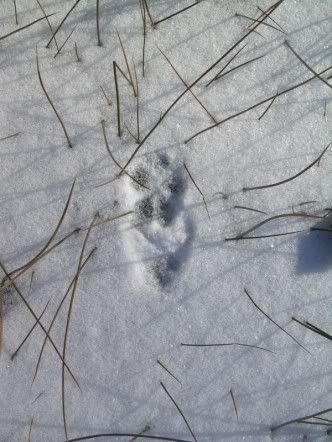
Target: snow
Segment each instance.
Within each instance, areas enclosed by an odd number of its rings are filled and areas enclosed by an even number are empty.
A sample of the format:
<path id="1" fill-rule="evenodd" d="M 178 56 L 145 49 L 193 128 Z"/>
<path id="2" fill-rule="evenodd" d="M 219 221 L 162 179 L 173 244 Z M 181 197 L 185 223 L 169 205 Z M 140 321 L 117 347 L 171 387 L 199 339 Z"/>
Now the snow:
<path id="1" fill-rule="evenodd" d="M 161 380 L 184 413 L 198 441 L 327 441 L 326 426 L 295 424 L 271 433 L 272 426 L 331 407 L 331 342 L 292 321 L 292 316 L 304 319 L 331 333 L 331 302 L 332 270 L 331 233 L 307 231 L 312 226 L 330 227 L 332 219 L 284 218 L 268 222 L 250 235 L 266 235 L 304 229 L 303 233 L 254 240 L 226 241 L 273 215 L 302 211 L 321 216 L 331 204 L 331 150 L 326 152 L 319 164 L 285 185 L 244 193 L 241 188 L 272 183 L 291 177 L 314 161 L 331 140 L 331 90 L 318 78 L 278 98 L 260 121 L 267 103 L 196 137 L 186 145 L 184 140 L 214 123 L 190 93 L 185 94 L 138 151 L 126 171 L 146 186 L 139 186 L 127 174 L 103 186 L 120 172 L 105 148 L 101 123 L 103 119 L 110 149 L 122 167 L 137 146 L 124 124 L 136 135 L 136 101 L 129 83 L 119 74 L 122 138 L 118 138 L 113 59 L 127 73 L 118 35 L 119 31 L 131 67 L 136 64 L 140 94 L 140 131 L 143 138 L 185 88 L 157 47 L 167 55 L 186 83 L 190 84 L 242 36 L 249 20 L 233 16 L 236 12 L 252 17 L 258 17 L 257 2 L 207 0 L 153 28 L 147 19 L 145 74 L 142 78 L 142 22 L 138 0 L 100 1 L 101 48 L 97 46 L 95 0 L 82 0 L 70 15 L 56 37 L 60 46 L 76 24 L 78 26 L 57 58 L 55 45 L 44 48 L 51 35 L 46 20 L 0 41 L 0 138 L 19 132 L 17 136 L 0 140 L 1 167 L 0 261 L 9 272 L 26 263 L 39 252 L 50 237 L 60 217 L 74 179 L 76 183 L 68 211 L 55 241 L 78 227 L 86 228 L 97 211 L 101 221 L 129 212 L 126 216 L 93 227 L 85 254 L 97 247 L 79 277 L 69 329 L 66 361 L 80 384 L 81 391 L 65 371 L 65 406 L 69 438 L 108 432 L 140 433 L 149 424 L 148 434 L 191 440 L 191 435 L 178 411 L 160 384 Z M 218 122 L 313 75 L 284 44 L 285 39 L 317 73 L 331 65 L 331 3 L 323 0 L 285 0 L 271 16 L 286 30 L 286 34 L 262 25 L 234 50 L 246 45 L 227 69 L 264 54 L 264 58 L 248 64 L 206 87 L 206 83 L 229 61 L 234 51 L 192 89 Z M 3 292 L 3 347 L 0 356 L 0 441 L 28 441 L 31 420 L 31 441 L 65 441 L 61 393 L 61 361 L 48 342 L 36 380 L 31 384 L 44 334 L 38 326 L 13 361 L 11 356 L 35 321 L 12 287 Z M 81 229 L 15 281 L 38 317 L 50 299 L 41 321 L 47 329 L 64 294 L 75 274 L 86 230 Z M 192 3 L 188 0 L 149 0 L 151 13 L 155 21 Z M 55 30 L 75 1 L 41 0 Z M 36 1 L 17 0 L 19 27 L 43 16 Z M 0 37 L 16 29 L 13 2 L 0 0 Z M 50 332 L 61 354 L 68 306 L 67 300 Z M 64 123 L 74 148 L 70 149 L 60 125 L 39 83 L 36 65 L 36 45 L 43 84 Z M 180 344 L 233 343 L 252 344 L 274 352 L 237 346 L 210 348 L 185 347 Z M 305 351 L 256 309 L 244 292 L 245 287 L 259 307 L 305 347 Z M 267 215 L 233 207 L 237 205 L 266 211 Z M 206 200 L 208 209 L 185 168 L 184 163 Z M 157 363 L 157 359 L 181 381 L 181 385 Z M 229 389 L 234 393 L 239 417 L 238 422 Z M 273 2 L 260 0 L 259 6 L 266 10 Z M 73 42 L 77 43 L 81 62 L 77 62 Z M 113 102 L 109 107 L 99 86 Z"/>

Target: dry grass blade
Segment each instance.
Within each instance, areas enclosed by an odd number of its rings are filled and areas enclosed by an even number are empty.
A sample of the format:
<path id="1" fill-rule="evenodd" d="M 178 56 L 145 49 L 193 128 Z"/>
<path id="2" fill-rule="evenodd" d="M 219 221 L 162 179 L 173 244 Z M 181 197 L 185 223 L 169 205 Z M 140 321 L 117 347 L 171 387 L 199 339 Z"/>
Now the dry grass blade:
<path id="1" fill-rule="evenodd" d="M 244 236 L 240 238 L 237 237 L 225 238 L 226 243 L 228 241 L 248 240 L 252 240 L 259 239 L 277 237 L 286 236 L 301 233 L 309 231 L 306 229 L 301 229 L 303 230 L 289 231 L 291 232 L 276 233 L 264 235 L 256 236 L 252 236 L 248 237 Z"/>
<path id="2" fill-rule="evenodd" d="M 204 86 L 207 87 L 219 77 L 222 73 L 229 65 L 240 53 L 246 46 L 246 44 L 241 48 L 234 54 L 220 71 Z"/>
<path id="3" fill-rule="evenodd" d="M 236 415 L 237 419 L 238 423 L 239 421 L 238 412 L 234 396 L 232 389 L 231 387 L 230 392 L 230 393 L 232 400 Z"/>
<path id="4" fill-rule="evenodd" d="M 239 69 L 240 68 L 245 66 L 262 58 L 265 57 L 266 53 L 265 55 L 258 56 L 254 58 L 240 64 L 234 67 L 223 73 L 218 75 L 215 80 L 215 81 L 219 80 L 225 76 Z"/>
<path id="5" fill-rule="evenodd" d="M 13 353 L 11 356 L 11 360 L 12 360 L 16 357 L 18 353 L 30 336 L 38 324 L 38 322 L 36 321 L 21 343 Z M 44 314 L 49 304 L 50 300 L 49 300 L 43 310 L 41 314 L 39 315 L 38 320 L 40 321 Z"/>
<path id="6" fill-rule="evenodd" d="M 195 436 L 187 420 L 179 406 L 177 404 L 174 399 L 168 391 L 165 386 L 161 381 L 160 384 L 165 392 L 177 409 L 185 423 L 187 427 L 195 442 L 197 442 L 197 438 Z"/>
<path id="7" fill-rule="evenodd" d="M 11 134 L 4 137 L 0 138 L 0 141 L 3 141 L 8 139 L 13 138 L 21 134 L 21 132 L 16 132 L 18 133 Z"/>
<path id="8" fill-rule="evenodd" d="M 77 44 L 75 41 L 74 47 L 76 56 L 77 62 L 81 62 L 81 58 L 79 57 Z"/>
<path id="9" fill-rule="evenodd" d="M 318 78 L 326 85 L 331 89 L 332 89 L 332 87 L 328 82 L 327 80 L 326 80 L 313 70 L 299 55 L 292 47 L 288 41 L 286 40 L 285 39 L 285 44 L 291 51 L 302 64 L 313 74 Z"/>
<path id="10" fill-rule="evenodd" d="M 129 442 L 133 442 L 139 438 L 137 437 L 140 436 L 141 436 L 148 431 L 152 430 L 150 429 L 152 428 L 148 425 L 146 425 L 143 430 L 139 433 L 138 436 L 136 436 L 132 437 L 129 441 Z"/>
<path id="11" fill-rule="evenodd" d="M 4 292 L 0 291 L 0 353 L 1 355 L 3 344 L 3 293 Z"/>
<path id="12" fill-rule="evenodd" d="M 139 89 L 137 72 L 136 68 L 135 63 L 133 63 L 134 69 L 135 80 L 136 88 L 136 117 L 137 135 L 137 141 L 139 145 L 140 139 L 140 123 L 139 100 Z"/>
<path id="13" fill-rule="evenodd" d="M 133 211 L 130 211 L 123 213 L 119 215 L 105 219 L 95 223 L 93 226 L 93 228 L 95 228 L 99 226 L 116 220 L 127 216 L 130 214 L 134 213 Z M 81 229 L 82 231 L 87 230 L 88 230 L 88 227 L 86 227 Z"/>
<path id="14" fill-rule="evenodd" d="M 61 51 L 64 47 L 68 41 L 75 30 L 77 26 L 77 24 L 71 31 L 67 37 L 64 42 L 61 46 L 57 51 L 55 55 L 54 54 L 54 58 L 55 58 L 59 55 Z"/>
<path id="15" fill-rule="evenodd" d="M 277 323 L 261 309 L 253 299 L 248 292 L 246 288 L 244 288 L 244 291 L 247 296 L 254 306 L 267 318 L 282 331 L 288 336 L 298 345 L 305 351 L 309 353 L 310 355 L 310 352 L 304 347 L 303 347 L 301 343 L 290 334 L 282 327 Z"/>
<path id="16" fill-rule="evenodd" d="M 166 366 L 159 360 L 157 360 L 157 363 L 172 377 L 181 385 L 182 385 L 182 384 L 178 378 L 170 372 Z"/>
<path id="17" fill-rule="evenodd" d="M 271 353 L 275 353 L 274 352 L 266 348 L 258 346 L 247 344 L 240 343 L 236 342 L 231 342 L 233 343 L 221 343 L 201 344 L 195 344 L 181 343 L 181 346 L 188 347 L 202 347 L 206 348 L 211 347 L 218 347 L 237 346 L 251 348 L 252 348 L 264 351 Z"/>
<path id="18" fill-rule="evenodd" d="M 117 65 L 115 61 L 113 61 L 113 70 L 115 86 L 116 93 L 117 113 L 117 120 L 118 136 L 121 137 L 121 129 L 120 102 L 119 91 L 117 77 Z"/>
<path id="19" fill-rule="evenodd" d="M 40 83 L 44 93 L 48 101 L 57 117 L 57 118 L 60 123 L 66 137 L 68 144 L 69 147 L 72 148 L 72 145 L 70 140 L 63 122 L 49 96 L 47 92 L 43 83 L 40 71 L 39 64 L 37 46 L 36 49 L 36 56 L 37 72 L 39 80 Z"/>
<path id="20" fill-rule="evenodd" d="M 76 229 L 66 235 L 43 253 L 31 263 L 25 267 L 19 272 L 14 275 L 9 279 L 5 277 L 3 280 L 2 284 L 0 286 L 0 293 L 2 293 L 6 288 L 11 286 L 13 281 L 17 280 L 21 275 L 25 273 L 35 264 L 46 256 L 64 242 L 72 236 L 76 234 L 80 231 L 80 229 Z"/>
<path id="21" fill-rule="evenodd" d="M 25 29 L 30 27 L 39 22 L 45 19 L 46 17 L 42 17 L 24 26 L 9 33 L 2 36 L 0 36 L 0 41 L 5 39 L 11 36 L 12 35 L 17 33 Z M 55 13 L 47 15 L 47 17 L 47 18 L 52 16 L 56 14 L 53 14 Z"/>
<path id="22" fill-rule="evenodd" d="M 259 19 L 255 19 L 251 17 L 238 13 L 236 13 L 235 16 L 245 18 L 251 21 L 256 23 L 259 22 Z M 273 29 L 279 31 L 277 32 L 285 33 L 284 31 L 279 28 L 276 27 L 272 25 L 267 23 L 262 23 L 266 26 Z"/>
<path id="23" fill-rule="evenodd" d="M 271 431 L 275 431 L 281 428 L 291 424 L 293 423 L 297 423 L 302 420 L 306 420 L 311 418 L 315 418 L 320 415 L 325 414 L 332 411 L 332 408 L 329 408 L 322 411 L 306 416 L 297 418 L 283 423 L 275 426 L 271 428 Z"/>
<path id="24" fill-rule="evenodd" d="M 51 32 L 51 35 L 54 36 L 54 33 L 52 26 L 44 9 L 42 5 L 39 0 L 36 0 L 36 3 L 37 1 L 39 7 L 44 15 L 44 16 L 47 21 L 49 28 Z M 54 37 L 54 39 L 57 50 L 59 49 L 56 38 Z"/>
<path id="25" fill-rule="evenodd" d="M 10 277 L 4 266 L 0 260 L 0 266 L 3 271 L 8 279 L 10 280 L 12 286 L 36 321 L 45 334 L 47 338 L 56 352 L 58 356 L 70 374 L 76 384 L 76 385 L 80 386 L 79 385 L 75 377 L 72 373 L 70 369 L 63 359 L 59 351 L 54 342 L 43 325 L 40 321 L 35 313 L 21 292 L 18 288 L 15 283 Z"/>
<path id="26" fill-rule="evenodd" d="M 30 422 L 29 429 L 28 438 L 28 442 L 31 442 L 31 435 L 33 423 L 33 417 Z"/>
<path id="27" fill-rule="evenodd" d="M 62 307 L 62 306 L 74 284 L 76 275 L 75 275 L 67 289 L 59 305 L 47 330 L 48 334 L 50 334 L 56 319 Z M 36 366 L 32 383 L 33 383 L 37 375 L 39 367 L 45 346 L 47 342 L 47 337 L 45 337 L 41 348 Z M 97 250 L 94 247 L 88 255 L 83 262 L 81 266 L 80 271 L 84 268 L 88 261 L 94 253 Z"/>
<path id="28" fill-rule="evenodd" d="M 159 47 L 157 47 L 158 49 L 164 57 L 171 67 L 175 73 L 182 82 L 185 87 L 188 88 L 188 85 L 179 73 L 178 71 L 167 56 L 166 55 Z M 191 89 L 190 88 L 190 92 L 191 94 L 200 105 L 203 109 L 214 122 L 216 122 L 216 120 L 214 116 L 212 115 L 201 101 Z"/>
<path id="29" fill-rule="evenodd" d="M 211 65 L 188 86 L 172 103 L 162 115 L 158 121 L 150 130 L 133 152 L 120 173 L 119 176 L 123 174 L 124 171 L 129 165 L 140 149 L 146 141 L 152 134 L 163 120 L 173 108 L 190 89 L 194 86 L 202 79 L 212 70 L 230 53 L 250 35 L 262 22 L 260 21 L 234 44 L 220 57 Z M 271 6 L 269 11 L 264 18 L 264 20 L 284 2 L 284 0 L 279 0 L 272 6 Z"/>
<path id="30" fill-rule="evenodd" d="M 154 22 L 151 14 L 150 11 L 147 1 L 148 0 L 142 0 L 144 4 L 146 11 L 149 17 L 150 22 L 152 26 L 153 28 L 155 24 Z"/>
<path id="31" fill-rule="evenodd" d="M 172 437 L 173 438 L 163 436 L 149 435 L 137 433 L 102 433 L 98 434 L 94 434 L 80 437 L 66 440 L 66 442 L 77 442 L 95 439 L 104 438 L 134 437 L 137 439 L 146 439 L 159 441 L 172 442 L 192 442 L 192 440 L 188 440 L 180 439 Z"/>
<path id="32" fill-rule="evenodd" d="M 202 2 L 202 0 L 196 0 L 195 2 L 184 8 L 178 11 L 163 18 L 159 20 L 154 22 L 154 25 L 156 25 L 176 16 L 179 14 L 188 10 Z"/>
<path id="33" fill-rule="evenodd" d="M 202 197 L 205 208 L 209 218 L 210 218 L 210 216 L 207 205 L 204 195 L 196 183 L 189 170 L 185 163 L 183 163 L 184 167 L 188 174 L 191 180 L 198 191 Z"/>
<path id="34" fill-rule="evenodd" d="M 301 321 L 294 317 L 291 319 L 298 323 L 304 327 L 321 336 L 326 338 L 327 339 L 332 341 L 332 335 L 331 335 L 319 328 L 307 321 Z"/>
<path id="35" fill-rule="evenodd" d="M 130 81 L 130 83 L 132 87 L 134 96 L 136 97 L 136 92 L 134 83 L 133 79 L 129 65 L 125 49 L 122 41 L 118 31 L 116 29 L 117 34 L 120 44 L 124 58 L 127 69 L 129 75 Z"/>
<path id="36" fill-rule="evenodd" d="M 249 207 L 237 205 L 236 205 L 232 208 L 236 209 L 240 209 L 254 212 L 267 215 L 267 213 L 263 211 Z"/>
<path id="37" fill-rule="evenodd" d="M 265 185 L 249 187 L 244 187 L 242 190 L 245 192 L 254 190 L 258 190 L 265 189 L 278 186 L 289 182 L 300 176 L 307 171 L 317 163 L 319 162 L 329 147 L 331 143 L 329 143 L 324 149 L 322 153 L 311 163 L 309 165 L 293 176 L 291 177 L 275 183 Z"/>
<path id="38" fill-rule="evenodd" d="M 13 0 L 14 5 L 15 19 L 15 24 L 18 25 L 18 20 L 17 9 L 16 0 Z"/>
<path id="39" fill-rule="evenodd" d="M 46 46 L 48 48 L 50 44 L 55 37 L 58 32 L 61 28 L 68 17 L 73 10 L 74 10 L 81 0 L 77 0 L 70 9 L 61 22 L 53 34 L 52 38 L 49 41 Z"/>
<path id="40" fill-rule="evenodd" d="M 107 96 L 105 91 L 101 85 L 100 88 L 105 99 L 109 107 L 110 106 L 112 105 L 112 103 L 108 96 Z"/>
<path id="41" fill-rule="evenodd" d="M 70 204 L 71 199 L 74 188 L 76 182 L 76 178 L 75 178 L 71 186 L 70 191 L 67 198 L 65 206 L 57 225 L 56 226 L 52 234 L 49 239 L 40 251 L 31 259 L 28 262 L 12 271 L 10 273 L 11 276 L 16 273 L 20 271 L 28 266 L 30 267 L 43 253 L 49 246 L 55 237 L 59 230 L 63 222 Z"/>
<path id="42" fill-rule="evenodd" d="M 99 16 L 99 0 L 96 0 L 96 19 L 97 37 L 97 43 L 100 48 L 102 45 L 100 34 Z"/>
<path id="43" fill-rule="evenodd" d="M 286 33 L 285 29 L 271 17 L 268 18 L 275 24 L 283 31 L 285 32 L 283 33 Z M 262 13 L 258 19 L 260 19 L 262 15 L 266 14 L 266 11 L 265 11 L 258 6 L 258 10 Z"/>
<path id="44" fill-rule="evenodd" d="M 315 75 L 295 85 L 273 95 L 268 97 L 265 99 L 253 105 L 227 117 L 220 121 L 199 131 L 186 140 L 185 139 L 185 144 L 186 144 L 198 136 L 212 129 L 221 125 L 222 124 L 248 112 L 270 101 L 275 97 L 281 96 L 298 88 L 303 86 L 311 81 L 317 77 Z M 330 70 L 332 66 L 328 67 L 319 73 L 320 75 Z"/>
<path id="45" fill-rule="evenodd" d="M 272 106 L 274 102 L 278 95 L 277 93 L 272 99 L 265 110 L 264 111 L 258 118 L 259 122 L 260 121 Z"/>
<path id="46" fill-rule="evenodd" d="M 63 363 L 62 366 L 62 380 L 61 384 L 62 402 L 62 411 L 64 428 L 66 440 L 68 439 L 68 435 L 66 419 L 65 400 L 65 376 L 64 363 L 66 359 L 67 342 L 70 322 L 75 295 L 82 266 L 84 253 L 91 230 L 95 222 L 97 215 L 95 215 L 92 220 L 90 224 L 85 237 L 83 243 L 78 263 L 77 271 L 75 276 L 69 304 L 64 336 L 62 356 Z"/>
<path id="47" fill-rule="evenodd" d="M 143 78 L 145 75 L 145 58 L 146 38 L 147 33 L 146 26 L 146 9 L 144 1 L 140 0 L 139 0 L 140 2 L 142 15 L 143 25 L 143 36 L 142 55 L 142 72 Z"/>
<path id="48" fill-rule="evenodd" d="M 250 233 L 262 226 L 274 220 L 279 219 L 286 218 L 290 217 L 290 218 L 294 217 L 313 219 L 324 219 L 324 217 L 317 215 L 313 215 L 300 212 L 295 212 L 293 213 L 287 213 L 276 215 L 273 216 L 266 219 L 255 225 L 249 229 L 233 238 L 231 239 L 242 239 L 248 235 Z"/>
<path id="49" fill-rule="evenodd" d="M 111 158 L 118 168 L 119 167 L 122 171 L 122 168 L 120 164 L 118 163 L 110 149 L 107 138 L 106 133 L 105 125 L 105 121 L 102 121 L 101 123 L 102 127 L 104 142 L 105 142 L 105 146 Z M 136 183 L 141 187 L 146 188 L 144 189 L 150 190 L 148 187 L 141 183 L 136 178 L 132 176 L 126 171 L 125 174 Z"/>

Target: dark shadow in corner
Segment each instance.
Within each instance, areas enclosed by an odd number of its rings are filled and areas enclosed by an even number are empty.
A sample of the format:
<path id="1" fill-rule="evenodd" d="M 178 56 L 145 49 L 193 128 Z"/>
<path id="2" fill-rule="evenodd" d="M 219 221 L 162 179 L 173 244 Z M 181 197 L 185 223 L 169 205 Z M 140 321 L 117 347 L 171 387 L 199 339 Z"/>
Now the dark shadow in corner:
<path id="1" fill-rule="evenodd" d="M 331 268 L 332 268 L 332 232 L 326 231 L 311 230 L 310 232 L 306 233 L 299 237 L 296 269 L 297 273 L 314 273 L 323 272 Z M 323 229 L 332 230 L 331 223 L 331 216 L 324 222 L 320 222 L 314 225 L 312 229 L 318 228 Z"/>

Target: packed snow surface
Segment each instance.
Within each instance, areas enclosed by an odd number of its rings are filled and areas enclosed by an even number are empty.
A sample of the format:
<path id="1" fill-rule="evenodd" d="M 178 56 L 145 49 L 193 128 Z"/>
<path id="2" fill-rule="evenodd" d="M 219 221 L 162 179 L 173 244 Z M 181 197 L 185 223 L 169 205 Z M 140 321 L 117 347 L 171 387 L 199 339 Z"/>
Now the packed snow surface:
<path id="1" fill-rule="evenodd" d="M 36 0 L 16 0 L 17 26 L 13 1 L 0 0 L 0 153 L 1 160 L 0 263 L 12 277 L 45 247 L 62 215 L 72 184 L 76 180 L 66 215 L 47 250 L 73 230 L 80 229 L 24 271 L 12 284 L 1 272 L 3 342 L 0 357 L 0 441 L 64 441 L 64 415 L 68 439 L 103 433 L 141 433 L 193 441 L 193 437 L 171 398 L 178 404 L 198 442 L 231 441 L 327 441 L 329 425 L 295 423 L 271 432 L 276 425 L 332 407 L 332 342 L 291 319 L 305 320 L 332 334 L 332 241 L 331 224 L 332 146 L 319 161 L 294 179 L 273 187 L 242 191 L 246 188 L 278 183 L 297 174 L 317 159 L 331 140 L 331 70 L 316 76 L 331 66 L 332 4 L 329 0 L 285 0 L 246 37 L 258 17 L 273 4 L 267 0 L 205 0 L 156 25 L 152 24 L 194 3 L 189 0 L 99 0 L 99 23 L 101 46 L 97 46 L 97 1 L 80 0 L 55 35 L 60 54 L 54 42 L 45 48 L 52 35 L 46 19 L 2 39 L 2 37 L 44 16 Z M 45 333 L 38 324 L 15 357 L 11 357 L 48 304 L 40 322 L 47 330 L 73 277 L 75 289 L 68 294 L 49 334 L 59 353 L 47 341 L 35 380 L 34 374 Z M 76 1 L 39 0 L 54 32 Z M 80 264 L 96 248 L 75 280 L 83 244 L 92 217 L 96 216 Z M 68 143 L 62 127 L 43 90 L 37 73 L 36 50 L 42 83 L 64 125 L 73 148 Z M 271 97 L 268 101 L 190 139 L 196 133 Z M 117 100 L 112 61 L 117 65 L 121 138 L 118 134 Z M 233 240 L 259 223 L 280 214 L 299 214 L 271 219 L 244 236 L 264 238 Z M 65 361 L 80 389 L 61 361 L 71 298 L 72 306 L 67 332 Z M 191 347 L 180 344 L 236 344 L 242 345 Z M 208 73 L 201 75 L 234 45 L 233 49 Z M 130 441 L 130 437 L 115 436 L 98 440 Z M 146 25 L 144 76 L 143 72 L 144 16 Z M 283 94 L 286 89 L 312 78 L 305 84 Z M 168 107 L 182 94 L 177 104 L 165 115 Z M 224 67 L 223 76 L 208 84 Z M 300 231 L 283 237 L 268 235 Z M 139 111 L 139 135 L 137 120 L 137 83 Z M 118 35 L 127 56 L 129 74 Z M 186 87 L 202 76 L 190 91 Z M 34 312 L 29 311 L 17 289 Z M 105 146 L 103 127 L 111 155 Z M 331 412 L 320 416 L 332 420 Z"/>

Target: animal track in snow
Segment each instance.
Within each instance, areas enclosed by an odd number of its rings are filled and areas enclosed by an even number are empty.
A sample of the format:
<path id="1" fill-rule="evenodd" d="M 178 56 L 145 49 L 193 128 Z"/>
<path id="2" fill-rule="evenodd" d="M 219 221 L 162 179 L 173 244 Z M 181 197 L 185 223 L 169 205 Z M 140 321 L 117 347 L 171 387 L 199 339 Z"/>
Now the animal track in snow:
<path id="1" fill-rule="evenodd" d="M 135 211 L 136 221 L 134 230 L 130 232 L 129 245 L 130 254 L 147 272 L 148 279 L 152 279 L 162 286 L 169 284 L 186 259 L 192 238 L 193 230 L 190 218 L 183 211 L 183 197 L 185 189 L 185 184 L 181 168 L 172 163 L 169 157 L 165 155 L 157 155 L 152 159 L 142 161 L 131 174 L 143 187 L 133 180 L 127 177 L 125 187 L 125 197 L 128 208 Z M 139 272 L 144 271 L 142 267 Z"/>

